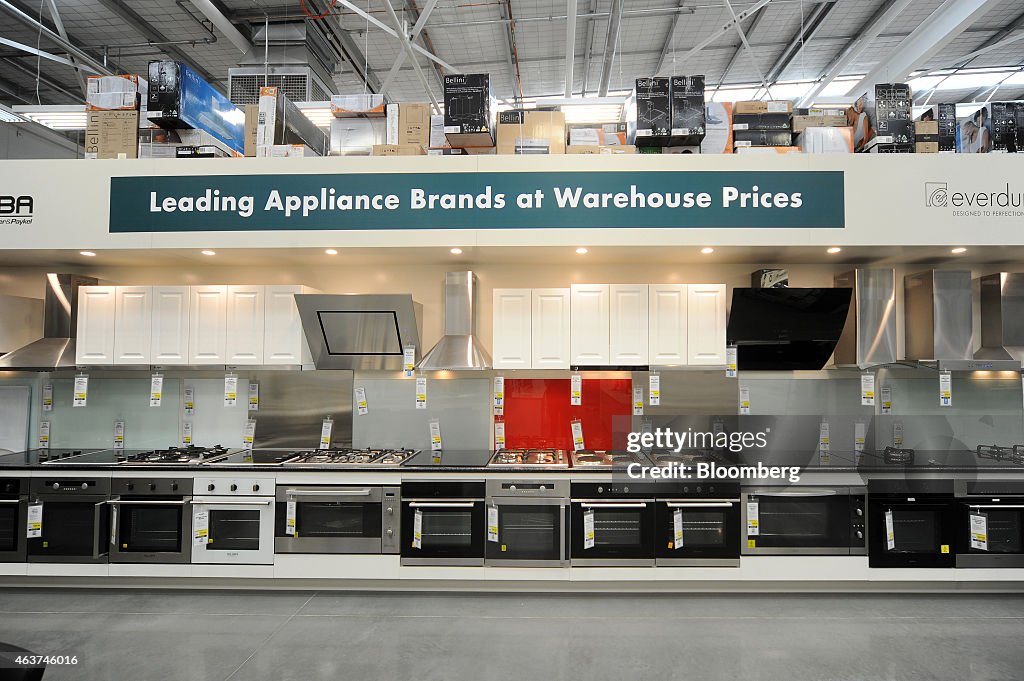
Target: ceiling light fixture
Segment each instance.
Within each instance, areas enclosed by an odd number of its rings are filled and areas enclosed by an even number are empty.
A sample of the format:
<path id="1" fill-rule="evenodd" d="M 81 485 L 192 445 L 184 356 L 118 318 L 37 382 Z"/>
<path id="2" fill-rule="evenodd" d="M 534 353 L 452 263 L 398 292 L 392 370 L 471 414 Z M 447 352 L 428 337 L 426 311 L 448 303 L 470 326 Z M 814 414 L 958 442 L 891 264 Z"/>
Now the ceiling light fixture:
<path id="1" fill-rule="evenodd" d="M 578 254 L 583 255 L 588 253 L 588 249 L 585 247 L 579 247 L 574 250 Z"/>
<path id="2" fill-rule="evenodd" d="M 705 247 L 700 250 L 701 254 L 707 255 L 713 253 L 715 249 L 711 247 Z"/>
<path id="3" fill-rule="evenodd" d="M 80 251 L 80 255 L 88 257 L 95 257 L 96 253 L 92 251 L 91 251 L 83 250 L 85 251 Z"/>
<path id="4" fill-rule="evenodd" d="M 951 250 L 952 255 L 953 254 L 957 254 L 958 255 L 966 252 L 967 250 L 966 248 L 962 247 L 956 247 Z"/>
<path id="5" fill-rule="evenodd" d="M 827 253 L 830 254 L 835 254 L 841 252 L 842 249 L 839 247 L 831 247 L 827 249 Z"/>
<path id="6" fill-rule="evenodd" d="M 454 255 L 459 255 L 463 253 L 462 249 L 457 247 L 455 247 L 450 249 L 450 253 Z"/>
<path id="7" fill-rule="evenodd" d="M 216 252 L 212 250 L 202 250 L 201 253 L 205 256 L 212 256 L 216 255 Z"/>
<path id="8" fill-rule="evenodd" d="M 325 250 L 325 254 L 333 256 L 338 254 L 338 250 L 331 248 L 329 248 Z"/>

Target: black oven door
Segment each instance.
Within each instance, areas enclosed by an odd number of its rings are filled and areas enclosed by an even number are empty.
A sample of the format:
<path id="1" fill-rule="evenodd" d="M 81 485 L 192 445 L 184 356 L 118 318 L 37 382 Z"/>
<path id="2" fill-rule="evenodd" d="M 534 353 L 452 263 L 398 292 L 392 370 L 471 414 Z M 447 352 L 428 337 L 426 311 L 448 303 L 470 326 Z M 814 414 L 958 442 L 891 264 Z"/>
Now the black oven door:
<path id="1" fill-rule="evenodd" d="M 492 503 L 491 507 L 497 511 L 497 536 L 488 536 L 486 547 L 486 564 L 497 566 L 555 566 L 568 564 L 567 533 L 566 523 L 567 507 L 564 500 L 545 503 L 524 499 L 503 499 Z"/>
<path id="2" fill-rule="evenodd" d="M 109 538 L 109 516 L 106 498 L 90 497 L 80 497 L 40 498 L 43 503 L 41 537 L 27 539 L 28 562 L 107 563 L 107 550 Z"/>
<path id="3" fill-rule="evenodd" d="M 656 556 L 656 565 L 679 566 L 735 567 L 739 565 L 740 553 L 740 516 L 739 501 L 732 499 L 696 499 L 692 500 L 659 500 L 656 507 L 656 525 L 657 529 Z"/>
<path id="4" fill-rule="evenodd" d="M 485 506 L 483 500 L 445 499 L 403 500 L 401 528 L 402 537 L 401 552 L 401 563 L 407 565 L 451 565 L 482 566 L 484 562 L 486 530 L 485 525 Z"/>
<path id="5" fill-rule="evenodd" d="M 15 498 L 9 499 L 0 499 L 0 562 L 24 562 L 26 557 L 26 549 L 27 497 Z"/>
<path id="6" fill-rule="evenodd" d="M 932 568 L 953 567 L 955 563 L 954 551 L 956 519 L 955 509 L 952 499 L 934 498 L 921 495 L 910 501 L 906 496 L 899 499 L 871 498 L 869 502 L 869 563 L 871 567 L 890 568 L 913 567 Z"/>
<path id="7" fill-rule="evenodd" d="M 956 567 L 1024 567 L 1024 499 L 1002 499 L 995 501 L 991 500 L 961 503 L 959 508 Z"/>
<path id="8" fill-rule="evenodd" d="M 800 488 L 783 490 L 755 489 L 744 493 L 744 514 L 745 540 L 742 553 L 755 555 L 790 554 L 823 555 L 846 555 L 866 552 L 864 494 L 843 493 L 835 489 Z M 755 512 L 758 522 L 757 533 L 751 533 L 749 518 Z"/>
<path id="9" fill-rule="evenodd" d="M 655 565 L 654 535 L 655 504 L 653 499 L 619 500 L 586 500 L 574 499 L 571 504 L 570 516 L 571 528 L 571 564 L 575 566 L 626 566 Z"/>
<path id="10" fill-rule="evenodd" d="M 275 550 L 284 553 L 382 553 L 382 520 L 381 489 L 370 487 L 305 488 L 297 487 L 278 490 L 275 518 Z M 289 503 L 294 504 L 293 515 L 289 515 Z"/>
<path id="11" fill-rule="evenodd" d="M 111 539 L 110 562 L 121 562 L 187 563 L 190 559 L 191 550 L 187 540 L 191 530 L 191 511 L 188 507 L 191 498 L 136 498 L 125 497 L 108 502 L 111 508 Z"/>

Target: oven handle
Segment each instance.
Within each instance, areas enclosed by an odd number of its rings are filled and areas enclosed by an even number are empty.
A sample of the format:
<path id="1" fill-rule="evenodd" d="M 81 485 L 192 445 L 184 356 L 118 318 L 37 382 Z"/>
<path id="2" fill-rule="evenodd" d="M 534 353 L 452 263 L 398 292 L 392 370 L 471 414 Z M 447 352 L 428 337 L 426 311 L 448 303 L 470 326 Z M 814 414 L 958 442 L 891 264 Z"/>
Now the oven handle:
<path id="1" fill-rule="evenodd" d="M 784 497 L 818 497 L 835 496 L 838 494 L 837 490 L 831 489 L 821 489 L 810 488 L 798 491 L 780 491 L 758 490 L 751 490 L 747 492 L 748 495 L 755 496 Z"/>
<path id="2" fill-rule="evenodd" d="M 629 502 L 607 503 L 603 503 L 599 502 L 595 503 L 584 502 L 579 504 L 583 508 L 606 508 L 610 509 L 623 508 L 646 508 L 648 504 L 645 502 Z"/>
<path id="3" fill-rule="evenodd" d="M 407 502 L 407 505 L 411 508 L 473 508 L 477 502 L 469 502 Z"/>
<path id="4" fill-rule="evenodd" d="M 1024 505 L 1020 504 L 1011 505 L 1009 504 L 969 504 L 967 508 L 975 508 L 979 509 L 986 508 L 1009 509 L 1024 509 Z"/>
<path id="5" fill-rule="evenodd" d="M 372 492 L 371 488 L 361 488 L 357 489 L 308 489 L 304 490 L 290 489 L 285 490 L 286 495 L 293 496 L 343 496 L 364 497 L 371 496 Z"/>
<path id="6" fill-rule="evenodd" d="M 17 504 L 21 503 L 21 499 L 2 499 L 4 500 L 0 500 L 0 504 Z"/>
<path id="7" fill-rule="evenodd" d="M 201 501 L 197 501 L 193 500 L 192 504 L 199 506 L 261 506 L 273 504 L 273 500 L 251 501 L 236 501 L 232 500 L 216 501 L 211 501 L 207 500 Z"/>
<path id="8" fill-rule="evenodd" d="M 667 508 L 730 508 L 738 502 L 729 500 L 710 500 L 706 502 L 664 502 Z"/>
<path id="9" fill-rule="evenodd" d="M 112 499 L 105 502 L 110 505 L 171 505 L 180 506 L 192 503 L 192 498 L 191 497 L 180 500 L 158 500 L 154 501 L 136 500 L 126 500 Z"/>
<path id="10" fill-rule="evenodd" d="M 100 517 L 102 508 L 106 506 L 109 500 L 104 500 L 94 504 L 94 524 L 93 545 L 94 549 L 93 558 L 97 559 L 109 551 L 101 552 L 100 547 Z"/>

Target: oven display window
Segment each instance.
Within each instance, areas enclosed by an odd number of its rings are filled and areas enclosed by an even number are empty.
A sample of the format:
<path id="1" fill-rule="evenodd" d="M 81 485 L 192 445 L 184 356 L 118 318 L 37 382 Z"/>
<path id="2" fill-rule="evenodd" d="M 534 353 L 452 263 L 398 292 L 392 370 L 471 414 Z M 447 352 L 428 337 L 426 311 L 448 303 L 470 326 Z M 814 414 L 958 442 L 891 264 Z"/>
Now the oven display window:
<path id="1" fill-rule="evenodd" d="M 1024 511 L 1012 509 L 1003 510 L 996 508 L 986 509 L 987 523 L 987 550 L 981 550 L 974 548 L 969 549 L 971 553 L 995 553 L 1016 554 L 1024 552 Z"/>
<path id="2" fill-rule="evenodd" d="M 153 506 L 125 506 L 121 508 L 118 535 L 118 547 L 120 551 L 131 552 L 180 552 L 182 547 L 182 507 L 178 506 L 155 505 Z"/>
<path id="3" fill-rule="evenodd" d="M 19 525 L 18 521 L 19 517 L 19 507 L 15 504 L 0 506 L 0 551 L 15 551 L 18 547 L 19 530 L 23 530 Z"/>
<path id="4" fill-rule="evenodd" d="M 296 533 L 302 537 L 347 538 L 379 538 L 381 534 L 381 512 L 379 503 L 358 504 L 322 501 L 312 502 L 299 501 L 296 505 Z"/>
<path id="5" fill-rule="evenodd" d="M 893 552 L 933 554 L 939 552 L 942 541 L 942 520 L 939 513 L 935 511 L 922 509 L 898 509 L 893 509 L 892 518 L 894 541 Z"/>
<path id="6" fill-rule="evenodd" d="M 259 510 L 211 509 L 209 513 L 209 540 L 206 546 L 207 550 L 246 551 L 254 551 L 260 549 L 260 531 L 261 515 Z"/>

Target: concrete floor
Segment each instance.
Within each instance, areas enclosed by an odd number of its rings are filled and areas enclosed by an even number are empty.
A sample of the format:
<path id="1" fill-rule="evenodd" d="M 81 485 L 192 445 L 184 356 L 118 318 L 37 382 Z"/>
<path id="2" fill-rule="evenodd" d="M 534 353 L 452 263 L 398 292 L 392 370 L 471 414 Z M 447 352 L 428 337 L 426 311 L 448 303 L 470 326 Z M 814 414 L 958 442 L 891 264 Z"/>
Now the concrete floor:
<path id="1" fill-rule="evenodd" d="M 560 680 L 699 679 L 758 681 L 947 681 L 1020 681 L 1024 676 L 1024 596 L 992 595 L 734 595 L 556 595 L 1 589 L 0 594 L 0 640 L 42 654 L 79 656 L 78 666 L 49 667 L 44 681 L 297 681 L 346 679 L 400 681 Z"/>

